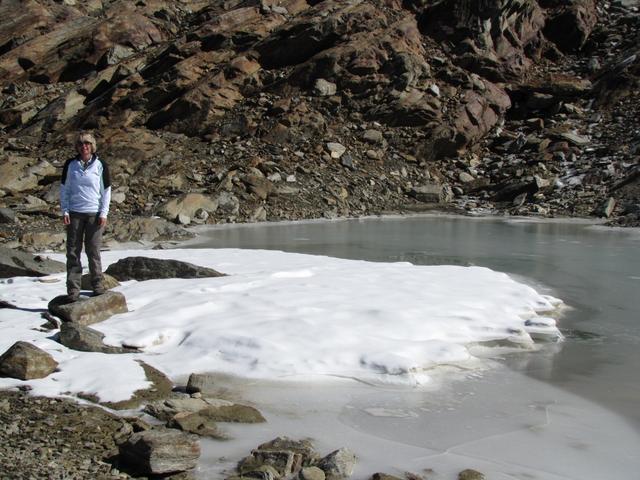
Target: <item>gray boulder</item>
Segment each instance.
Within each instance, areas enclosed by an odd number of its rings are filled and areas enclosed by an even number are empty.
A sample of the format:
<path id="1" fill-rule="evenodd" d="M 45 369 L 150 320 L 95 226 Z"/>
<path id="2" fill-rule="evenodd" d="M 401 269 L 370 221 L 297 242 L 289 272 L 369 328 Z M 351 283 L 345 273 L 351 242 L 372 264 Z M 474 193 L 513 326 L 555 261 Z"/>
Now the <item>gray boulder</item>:
<path id="1" fill-rule="evenodd" d="M 356 462 L 356 455 L 348 449 L 345 448 L 341 448 L 329 454 L 320 460 L 317 466 L 324 471 L 328 480 L 335 480 L 347 478 L 352 475 Z"/>
<path id="2" fill-rule="evenodd" d="M 119 447 L 120 455 L 124 462 L 130 465 L 139 473 L 145 475 L 163 475 L 187 471 L 195 468 L 201 452 L 197 437 L 175 430 L 165 430 L 153 429 L 135 433 Z"/>
<path id="3" fill-rule="evenodd" d="M 431 203 L 445 203 L 451 201 L 452 197 L 450 190 L 441 184 L 437 183 L 430 183 L 419 186 L 414 186 L 408 194 L 420 202 Z"/>
<path id="4" fill-rule="evenodd" d="M 84 327 L 104 320 L 116 314 L 128 312 L 126 300 L 123 294 L 118 292 L 108 291 L 105 294 L 85 299 L 82 296 L 77 302 L 69 302 L 68 297 L 64 295 L 56 297 L 48 303 L 48 309 L 50 313 L 59 317 L 64 321 L 73 322 Z"/>
<path id="5" fill-rule="evenodd" d="M 105 345 L 103 342 L 104 334 L 88 327 L 79 325 L 72 322 L 64 322 L 61 326 L 59 337 L 60 343 L 68 348 L 79 351 L 106 353 L 110 354 L 131 353 L 138 351 L 135 349 Z"/>
<path id="6" fill-rule="evenodd" d="M 170 221 L 174 221 L 182 215 L 190 218 L 194 218 L 200 209 L 209 213 L 214 213 L 218 207 L 218 203 L 215 198 L 204 194 L 196 193 L 188 193 L 169 201 L 159 207 L 158 214 Z"/>
<path id="7" fill-rule="evenodd" d="M 4 247 L 0 247 L 0 278 L 7 278 L 17 276 L 45 276 L 50 274 L 63 272 L 66 268 L 64 263 L 52 260 L 46 257 L 39 255 L 35 255 Z"/>
<path id="8" fill-rule="evenodd" d="M 55 167 L 46 160 L 39 160 L 32 158 L 13 155 L 3 156 L 0 163 L 0 189 L 8 191 L 12 193 L 17 193 L 34 189 L 38 186 L 38 182 L 45 177 L 55 177 L 58 173 Z"/>
<path id="9" fill-rule="evenodd" d="M 219 376 L 215 374 L 209 374 L 205 373 L 201 374 L 196 373 L 192 373 L 189 377 L 186 388 L 187 392 L 192 393 L 199 392 L 206 395 L 207 394 L 215 393 L 217 389 L 217 385 Z"/>
<path id="10" fill-rule="evenodd" d="M 325 475 L 323 471 L 315 467 L 303 473 L 304 467 L 316 462 L 320 456 L 315 452 L 312 443 L 308 440 L 297 441 L 286 437 L 278 437 L 270 441 L 259 445 L 251 454 L 240 461 L 237 468 L 239 474 L 245 476 L 253 476 L 255 472 L 261 472 L 266 467 L 274 468 L 277 472 L 277 477 L 290 476 L 298 473 L 298 478 L 325 480 Z"/>
<path id="11" fill-rule="evenodd" d="M 193 278 L 219 277 L 225 275 L 212 269 L 191 264 L 191 263 L 174 260 L 157 259 L 145 257 L 127 257 L 111 265 L 107 268 L 106 273 L 120 281 L 133 280 L 143 281 L 153 279 L 180 278 L 186 279 Z"/>
<path id="12" fill-rule="evenodd" d="M 55 371 L 58 365 L 51 355 L 39 348 L 27 342 L 19 341 L 11 346 L 0 358 L 0 375 L 2 376 L 26 380 L 42 378 L 46 377 Z"/>
<path id="13" fill-rule="evenodd" d="M 173 416 L 167 424 L 167 427 L 174 428 L 187 432 L 196 434 L 200 436 L 205 436 L 217 439 L 229 439 L 228 435 L 218 427 L 216 422 L 210 418 L 204 417 L 197 412 L 181 412 Z"/>

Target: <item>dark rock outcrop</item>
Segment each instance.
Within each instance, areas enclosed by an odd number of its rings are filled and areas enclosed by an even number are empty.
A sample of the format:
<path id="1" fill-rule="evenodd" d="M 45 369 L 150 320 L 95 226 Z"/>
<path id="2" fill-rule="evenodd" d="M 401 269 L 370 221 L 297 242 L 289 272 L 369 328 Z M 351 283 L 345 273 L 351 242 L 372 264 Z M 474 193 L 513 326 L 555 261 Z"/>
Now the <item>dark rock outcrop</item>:
<path id="1" fill-rule="evenodd" d="M 168 260 L 145 257 L 126 257 L 109 266 L 105 272 L 120 281 L 133 280 L 141 281 L 155 279 L 180 278 L 197 278 L 218 277 L 225 275 L 212 269 L 195 265 L 185 262 L 174 260 Z"/>

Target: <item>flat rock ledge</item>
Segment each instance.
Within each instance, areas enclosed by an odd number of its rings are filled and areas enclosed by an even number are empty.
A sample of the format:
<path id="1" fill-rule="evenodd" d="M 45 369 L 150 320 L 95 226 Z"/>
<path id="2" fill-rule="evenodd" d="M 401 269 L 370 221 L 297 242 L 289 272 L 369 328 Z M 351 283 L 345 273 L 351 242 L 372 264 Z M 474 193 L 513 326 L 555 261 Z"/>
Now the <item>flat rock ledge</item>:
<path id="1" fill-rule="evenodd" d="M 77 325 L 86 326 L 105 320 L 116 314 L 128 312 L 126 300 L 123 294 L 119 292 L 108 291 L 105 294 L 88 298 L 81 297 L 78 301 L 70 302 L 66 295 L 57 296 L 49 302 L 48 309 L 50 313 L 60 318 L 64 321 L 77 323 Z"/>

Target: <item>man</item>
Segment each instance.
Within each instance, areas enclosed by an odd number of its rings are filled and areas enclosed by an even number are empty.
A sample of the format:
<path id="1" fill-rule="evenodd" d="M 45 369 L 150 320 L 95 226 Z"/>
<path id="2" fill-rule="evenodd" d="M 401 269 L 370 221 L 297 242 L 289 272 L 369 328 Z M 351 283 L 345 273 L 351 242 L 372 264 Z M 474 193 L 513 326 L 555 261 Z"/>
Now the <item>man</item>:
<path id="1" fill-rule="evenodd" d="M 67 233 L 66 249 L 67 253 L 67 293 L 70 300 L 75 302 L 79 298 L 82 274 L 81 253 L 84 244 L 89 266 L 92 290 L 96 296 L 105 293 L 100 253 L 102 234 L 107 222 L 111 193 L 111 183 L 109 171 L 106 163 L 96 155 L 96 140 L 91 133 L 80 133 L 75 144 L 78 155 L 66 161 L 64 165 L 61 180 L 60 198 L 63 220 Z"/>

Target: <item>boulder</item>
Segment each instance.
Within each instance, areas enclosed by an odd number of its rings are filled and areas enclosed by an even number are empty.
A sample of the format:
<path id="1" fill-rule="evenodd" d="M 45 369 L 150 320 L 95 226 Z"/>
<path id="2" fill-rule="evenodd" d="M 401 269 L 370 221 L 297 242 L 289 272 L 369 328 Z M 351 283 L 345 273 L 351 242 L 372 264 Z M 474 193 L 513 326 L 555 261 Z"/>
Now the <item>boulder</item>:
<path id="1" fill-rule="evenodd" d="M 596 4 L 596 0 L 570 0 L 565 2 L 555 2 L 557 6 L 551 9 L 547 12 L 547 17 L 544 28 L 544 35 L 549 39 L 554 42 L 559 49 L 564 52 L 572 52 L 578 50 L 584 45 L 598 21 L 598 16 Z"/>
<path id="2" fill-rule="evenodd" d="M 449 189 L 443 185 L 438 183 L 430 183 L 413 187 L 408 194 L 420 202 L 431 203 L 444 203 L 451 200 L 451 194 Z"/>
<path id="3" fill-rule="evenodd" d="M 262 471 L 266 467 L 274 469 L 276 474 L 275 478 L 287 477 L 300 471 L 302 467 L 302 456 L 291 451 L 279 450 L 265 451 L 258 449 L 253 451 L 250 456 L 246 457 L 239 462 L 237 469 L 241 475 L 254 476 L 252 473 Z"/>
<path id="4" fill-rule="evenodd" d="M 57 250 L 62 249 L 65 244 L 66 238 L 66 234 L 58 231 L 40 231 L 36 232 L 27 232 L 20 237 L 20 243 L 22 247 L 30 251 Z"/>
<path id="5" fill-rule="evenodd" d="M 64 272 L 67 269 L 64 263 L 52 260 L 46 257 L 39 255 L 36 256 L 16 250 L 3 247 L 0 247 L 0 278 L 6 278 L 18 276 L 33 276 L 40 277 L 56 273 Z"/>
<path id="6" fill-rule="evenodd" d="M 46 177 L 54 177 L 59 174 L 55 167 L 45 160 L 38 160 L 33 158 L 10 155 L 0 157 L 0 189 L 14 193 L 22 192 L 36 188 L 40 180 Z"/>
<path id="7" fill-rule="evenodd" d="M 218 204 L 216 198 L 207 195 L 196 193 L 189 193 L 180 196 L 165 203 L 159 207 L 157 214 L 170 221 L 175 221 L 180 215 L 184 215 L 190 218 L 194 218 L 199 210 L 203 210 L 211 214 L 217 210 Z"/>
<path id="8" fill-rule="evenodd" d="M 140 474 L 147 475 L 163 475 L 191 470 L 196 467 L 200 452 L 200 446 L 195 436 L 174 430 L 151 429 L 133 434 L 127 441 L 120 445 L 119 449 L 122 460 Z"/>
<path id="9" fill-rule="evenodd" d="M 335 95 L 337 91 L 337 87 L 335 83 L 333 83 L 321 78 L 320 78 L 315 81 L 313 89 L 313 94 L 320 96 L 328 96 Z"/>
<path id="10" fill-rule="evenodd" d="M 103 279 L 102 284 L 106 290 L 109 290 L 120 286 L 120 283 L 112 276 L 107 274 L 103 274 Z M 81 278 L 81 288 L 85 290 L 92 290 L 93 287 L 91 283 L 91 278 L 90 274 L 84 274 Z"/>
<path id="11" fill-rule="evenodd" d="M 88 327 L 71 322 L 63 322 L 61 326 L 59 337 L 60 343 L 68 348 L 79 351 L 106 353 L 109 354 L 132 353 L 136 352 L 136 349 L 126 348 L 107 345 L 103 343 L 104 334 Z"/>
<path id="12" fill-rule="evenodd" d="M 471 469 L 466 469 L 458 473 L 458 480 L 485 480 L 485 475 L 478 471 Z"/>
<path id="13" fill-rule="evenodd" d="M 126 300 L 123 294 L 118 292 L 109 291 L 104 294 L 88 298 L 79 297 L 81 298 L 77 301 L 71 303 L 66 295 L 59 296 L 50 301 L 48 305 L 48 309 L 50 313 L 59 317 L 64 321 L 73 322 L 81 326 L 87 326 L 104 320 L 116 314 L 128 312 Z"/>
<path id="14" fill-rule="evenodd" d="M 145 408 L 145 412 L 161 420 L 166 421 L 170 420 L 175 415 L 179 413 L 193 413 L 205 408 L 209 405 L 203 398 L 194 398 L 187 396 L 179 396 L 181 397 L 164 399 L 156 402 L 149 403 Z M 231 402 L 227 402 L 227 404 L 232 404 Z"/>
<path id="15" fill-rule="evenodd" d="M 246 423 L 262 423 L 266 421 L 260 412 L 253 407 L 234 403 L 226 400 L 214 398 L 201 398 L 182 397 L 166 399 L 164 401 L 151 403 L 146 407 L 145 411 L 155 417 L 166 421 L 172 419 L 176 414 L 193 413 L 198 413 L 201 418 L 211 422 Z"/>
<path id="16" fill-rule="evenodd" d="M 218 209 L 217 213 L 221 216 L 232 217 L 238 214 L 240 209 L 240 201 L 236 196 L 229 192 L 224 191 L 219 194 L 217 198 L 218 204 Z"/>
<path id="17" fill-rule="evenodd" d="M 0 376 L 15 378 L 22 380 L 29 380 L 47 377 L 57 369 L 58 364 L 50 354 L 35 346 L 27 342 L 19 341 L 11 346 L 0 358 Z"/>
<path id="18" fill-rule="evenodd" d="M 197 412 L 201 417 L 213 421 L 219 422 L 242 423 L 263 423 L 267 421 L 258 410 L 253 407 L 239 404 L 234 404 L 230 405 L 210 405 Z"/>
<path id="19" fill-rule="evenodd" d="M 346 448 L 342 448 L 332 452 L 320 460 L 317 466 L 325 472 L 327 480 L 337 480 L 346 478 L 352 475 L 356 462 L 356 455 Z"/>
<path id="20" fill-rule="evenodd" d="M 303 467 L 300 471 L 298 475 L 298 480 L 325 480 L 326 476 L 323 470 L 319 468 L 314 466 L 308 467 Z"/>
<path id="21" fill-rule="evenodd" d="M 0 208 L 0 224 L 15 223 L 16 221 L 16 214 L 12 209 L 6 208 Z"/>
<path id="22" fill-rule="evenodd" d="M 188 279 L 191 278 L 205 278 L 225 276 L 225 275 L 212 269 L 195 265 L 190 263 L 176 260 L 171 260 L 157 259 L 146 257 L 126 257 L 109 266 L 105 272 L 120 281 L 133 280 L 141 281 L 155 279 L 178 278 Z"/>
<path id="23" fill-rule="evenodd" d="M 198 412 L 180 412 L 173 416 L 167 423 L 167 427 L 174 428 L 190 433 L 217 439 L 225 439 L 229 438 L 227 434 L 217 426 L 215 420 L 202 415 Z"/>
<path id="24" fill-rule="evenodd" d="M 277 437 L 274 439 L 258 446 L 256 450 L 267 451 L 282 451 L 284 450 L 293 452 L 301 455 L 304 464 L 316 462 L 320 458 L 315 450 L 311 441 L 307 440 L 295 440 L 288 437 Z"/>
<path id="25" fill-rule="evenodd" d="M 205 395 L 215 393 L 218 380 L 219 376 L 212 374 L 203 373 L 203 374 L 196 373 L 192 373 L 189 377 L 186 388 L 187 392 L 192 393 L 199 392 Z"/>

